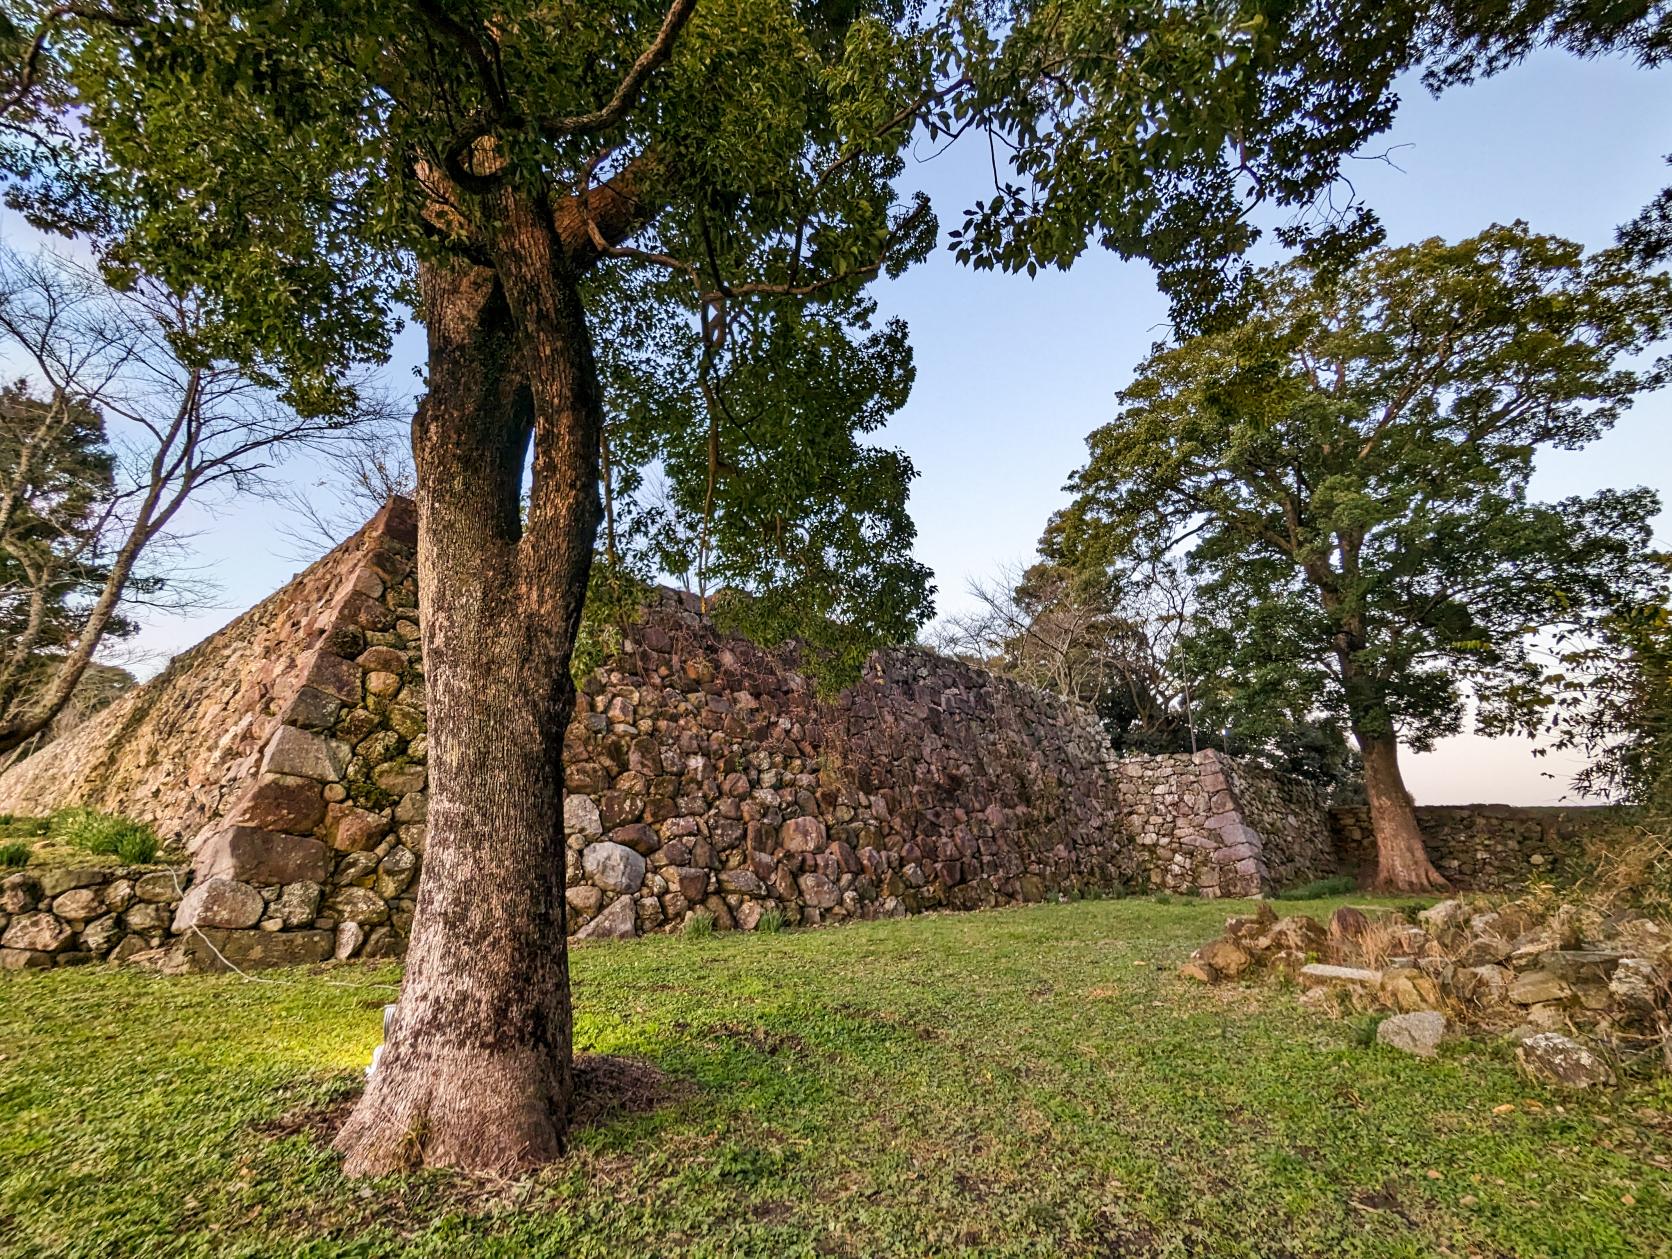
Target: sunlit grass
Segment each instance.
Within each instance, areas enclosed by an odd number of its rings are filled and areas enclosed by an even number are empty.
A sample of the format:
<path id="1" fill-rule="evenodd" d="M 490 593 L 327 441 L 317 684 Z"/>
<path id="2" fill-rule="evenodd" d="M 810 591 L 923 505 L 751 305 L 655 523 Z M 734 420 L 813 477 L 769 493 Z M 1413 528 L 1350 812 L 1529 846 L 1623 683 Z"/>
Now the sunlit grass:
<path id="1" fill-rule="evenodd" d="M 351 967 L 277 975 L 278 983 L 90 969 L 6 977 L 0 985 L 0 1250 L 9 1255 L 1113 1255 L 1640 1256 L 1666 1254 L 1672 1234 L 1671 1092 L 1663 1084 L 1585 1100 L 1556 1095 L 1521 1081 L 1497 1044 L 1451 1045 L 1432 1063 L 1360 1043 L 1352 1026 L 1308 1014 L 1279 989 L 1192 986 L 1174 971 L 1236 905 L 1130 899 L 924 918 L 768 935 L 665 936 L 577 949 L 573 960 L 579 1048 L 652 1063 L 668 1080 L 662 1105 L 580 1129 L 567 1160 L 521 1185 L 477 1186 L 440 1173 L 368 1184 L 343 1181 L 331 1152 L 309 1131 L 275 1136 L 271 1121 L 351 1096 L 374 1046 L 398 970 Z M 1326 915 L 1340 898 L 1306 906 Z"/>

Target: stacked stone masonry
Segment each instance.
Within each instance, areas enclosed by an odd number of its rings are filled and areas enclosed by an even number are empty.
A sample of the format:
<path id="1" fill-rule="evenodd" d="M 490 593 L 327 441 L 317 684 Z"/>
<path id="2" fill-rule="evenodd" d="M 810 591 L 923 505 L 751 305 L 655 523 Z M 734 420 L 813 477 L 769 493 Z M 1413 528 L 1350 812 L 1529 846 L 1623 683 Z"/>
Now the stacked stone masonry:
<path id="1" fill-rule="evenodd" d="M 1437 869 L 1458 887 L 1481 890 L 1522 888 L 1535 881 L 1552 880 L 1584 869 L 1587 845 L 1606 836 L 1621 824 L 1622 811 L 1608 806 L 1522 807 L 1479 804 L 1463 806 L 1418 806 L 1417 815 L 1429 854 Z M 1375 848 L 1368 807 L 1333 807 L 1329 812 L 1331 839 L 1341 873 L 1360 875 L 1375 870 Z"/>
<path id="2" fill-rule="evenodd" d="M 1116 760 L 1095 717 L 1082 707 L 915 648 L 877 653 L 851 688 L 825 699 L 797 669 L 794 648 L 769 650 L 721 631 L 677 592 L 662 590 L 626 634 L 620 653 L 586 680 L 566 742 L 569 929 L 586 939 L 672 928 L 701 912 L 722 929 L 752 929 L 769 913 L 797 925 L 1000 905 L 1117 886 L 1216 896 L 1256 895 L 1333 872 L 1339 863 L 1325 810 L 1310 788 L 1214 752 Z M 426 743 L 411 504 L 395 499 L 356 536 L 93 721 L 0 777 L 0 811 L 34 815 L 76 803 L 148 820 L 190 855 L 189 868 L 141 871 L 22 872 L 5 880 L 3 962 L 11 967 L 80 961 L 177 942 L 194 966 L 242 966 L 395 955 L 405 947 L 426 840 Z M 1337 841 L 1353 852 L 1351 814 L 1335 811 Z"/>

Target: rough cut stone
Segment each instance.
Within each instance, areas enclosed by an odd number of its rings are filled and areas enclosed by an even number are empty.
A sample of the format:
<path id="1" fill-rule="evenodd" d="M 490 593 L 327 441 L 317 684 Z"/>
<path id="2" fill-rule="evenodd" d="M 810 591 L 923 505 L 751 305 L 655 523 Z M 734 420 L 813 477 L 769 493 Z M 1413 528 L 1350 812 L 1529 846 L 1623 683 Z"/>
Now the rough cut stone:
<path id="1" fill-rule="evenodd" d="M 289 726 L 280 726 L 269 741 L 261 765 L 262 772 L 312 779 L 321 782 L 334 782 L 341 778 L 347 759 L 340 745 L 320 734 Z"/>
<path id="2" fill-rule="evenodd" d="M 1585 1089 L 1612 1083 L 1613 1074 L 1605 1061 L 1567 1036 L 1554 1032 L 1543 1032 L 1525 1038 L 1516 1049 L 1517 1063 L 1529 1076 L 1568 1088 Z"/>
<path id="3" fill-rule="evenodd" d="M 239 929 L 254 926 L 263 915 L 266 905 L 257 889 L 243 883 L 219 876 L 203 879 L 192 886 L 178 905 L 173 919 L 172 931 L 180 933 L 196 928 L 216 928 Z"/>
<path id="4" fill-rule="evenodd" d="M 56 953 L 68 947 L 75 935 L 68 925 L 52 914 L 44 912 L 34 912 L 15 917 L 0 938 L 0 944 L 9 949 L 48 953 Z"/>
<path id="5" fill-rule="evenodd" d="M 646 865 L 643 857 L 626 846 L 610 841 L 601 841 L 588 845 L 583 851 L 583 869 L 588 880 L 606 891 L 630 895 L 638 891 L 644 880 Z"/>
<path id="6" fill-rule="evenodd" d="M 279 714 L 280 724 L 299 727 L 310 730 L 329 730 L 337 720 L 342 711 L 343 701 L 336 696 L 312 686 L 302 686 Z"/>
<path id="7" fill-rule="evenodd" d="M 1313 963 L 1300 968 L 1298 978 L 1304 988 L 1327 987 L 1373 990 L 1379 988 L 1382 976 L 1380 971 L 1368 969 Z"/>
<path id="8" fill-rule="evenodd" d="M 330 852 L 325 844 L 315 839 L 244 827 L 229 827 L 218 832 L 206 842 L 197 855 L 196 869 L 200 877 L 221 876 L 258 885 L 276 885 L 300 881 L 324 883 L 330 875 Z"/>
<path id="9" fill-rule="evenodd" d="M 328 930 L 311 930 L 272 932 L 253 930 L 205 929 L 180 938 L 177 955 L 187 968 L 203 970 L 225 970 L 228 963 L 241 969 L 302 965 L 326 961 L 332 956 L 334 933 Z"/>
<path id="10" fill-rule="evenodd" d="M 631 895 L 621 895 L 574 935 L 579 940 L 619 939 L 633 938 L 637 933 L 637 916 L 635 903 Z"/>
<path id="11" fill-rule="evenodd" d="M 1424 1010 L 1394 1015 L 1384 1020 L 1377 1026 L 1377 1039 L 1379 1043 L 1418 1056 L 1431 1058 L 1437 1056 L 1438 1048 L 1447 1030 L 1447 1021 L 1444 1015 L 1436 1011 Z"/>

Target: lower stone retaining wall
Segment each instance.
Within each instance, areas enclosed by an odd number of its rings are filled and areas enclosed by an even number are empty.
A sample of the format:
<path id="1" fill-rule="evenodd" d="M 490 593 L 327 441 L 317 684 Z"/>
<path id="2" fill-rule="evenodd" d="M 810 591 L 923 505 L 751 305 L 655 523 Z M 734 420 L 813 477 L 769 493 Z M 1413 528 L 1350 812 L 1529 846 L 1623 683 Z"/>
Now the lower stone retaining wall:
<path id="1" fill-rule="evenodd" d="M 13 969 L 82 964 L 109 959 L 120 961 L 142 951 L 158 947 L 172 937 L 172 924 L 189 870 L 149 867 L 51 867 L 18 871 L 0 879 L 0 968 Z"/>
<path id="2" fill-rule="evenodd" d="M 1532 881 L 1575 874 L 1583 869 L 1587 841 L 1602 837 L 1621 823 L 1622 811 L 1608 806 L 1525 807 L 1479 804 L 1462 806 L 1420 806 L 1415 810 L 1431 861 L 1445 877 L 1459 887 L 1483 890 L 1522 888 Z M 1338 871 L 1356 876 L 1375 870 L 1376 849 L 1367 805 L 1330 808 L 1329 825 Z"/>

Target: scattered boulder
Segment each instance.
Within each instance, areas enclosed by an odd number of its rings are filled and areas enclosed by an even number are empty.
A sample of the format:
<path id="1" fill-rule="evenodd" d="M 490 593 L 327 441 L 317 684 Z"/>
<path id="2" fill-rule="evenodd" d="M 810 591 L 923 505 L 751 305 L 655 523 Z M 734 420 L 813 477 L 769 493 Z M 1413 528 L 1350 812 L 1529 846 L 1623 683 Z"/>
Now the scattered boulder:
<path id="1" fill-rule="evenodd" d="M 1416 967 L 1398 966 L 1385 969 L 1377 991 L 1382 1003 L 1398 1011 L 1408 1012 L 1432 1010 L 1440 1004 L 1440 991 L 1437 981 Z"/>
<path id="2" fill-rule="evenodd" d="M 1219 977 L 1216 971 L 1205 963 L 1192 960 L 1180 968 L 1180 975 L 1201 983 L 1211 985 L 1218 982 Z"/>
<path id="3" fill-rule="evenodd" d="M 1605 1061 L 1569 1037 L 1555 1032 L 1542 1032 L 1526 1037 L 1516 1049 L 1517 1063 L 1524 1072 L 1533 1078 L 1572 1089 L 1586 1089 L 1613 1083 L 1613 1072 Z"/>
<path id="4" fill-rule="evenodd" d="M 1370 922 L 1362 910 L 1351 906 L 1341 906 L 1334 911 L 1329 919 L 1327 935 L 1331 942 L 1339 948 L 1359 939 L 1369 930 Z"/>
<path id="5" fill-rule="evenodd" d="M 1628 1016 L 1640 1018 L 1653 1012 L 1666 1000 L 1666 988 L 1654 964 L 1641 958 L 1624 958 L 1615 968 L 1609 983 L 1609 991 Z"/>
<path id="6" fill-rule="evenodd" d="M 1313 918 L 1303 915 L 1293 915 L 1274 922 L 1265 933 L 1257 937 L 1252 944 L 1252 950 L 1258 954 L 1276 951 L 1292 951 L 1307 955 L 1322 954 L 1329 945 L 1329 933 Z"/>
<path id="7" fill-rule="evenodd" d="M 1443 1014 L 1431 1009 L 1394 1015 L 1382 1021 L 1377 1028 L 1377 1042 L 1392 1048 L 1426 1058 L 1437 1057 L 1438 1048 L 1448 1029 L 1447 1020 Z"/>
<path id="8" fill-rule="evenodd" d="M 1442 901 L 1418 913 L 1418 921 L 1432 931 L 1443 932 L 1467 926 L 1472 913 L 1467 904 L 1460 899 L 1453 898 Z"/>
<path id="9" fill-rule="evenodd" d="M 1216 978 L 1235 979 L 1248 970 L 1252 962 L 1250 954 L 1238 944 L 1228 938 L 1218 938 L 1192 953 L 1192 960 L 1206 966 Z"/>
<path id="10" fill-rule="evenodd" d="M 1572 988 L 1559 976 L 1548 971 L 1538 970 L 1524 973 L 1517 977 L 1510 986 L 1507 994 L 1510 1001 L 1516 1004 L 1529 1006 L 1567 1000 L 1574 995 Z"/>

